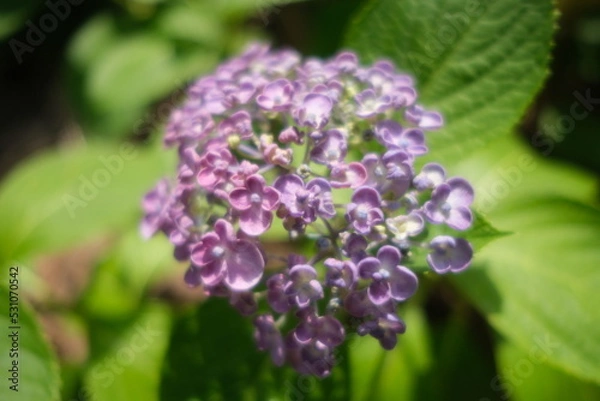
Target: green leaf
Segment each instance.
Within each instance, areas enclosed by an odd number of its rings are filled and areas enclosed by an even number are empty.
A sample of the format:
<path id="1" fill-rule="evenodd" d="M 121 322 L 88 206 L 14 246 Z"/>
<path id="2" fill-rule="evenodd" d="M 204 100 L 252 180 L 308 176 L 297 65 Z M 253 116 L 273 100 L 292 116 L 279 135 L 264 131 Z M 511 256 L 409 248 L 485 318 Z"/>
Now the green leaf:
<path id="1" fill-rule="evenodd" d="M 40 0 L 4 0 L 0 6 L 0 40 L 2 40 L 16 31 L 23 27 L 26 21 L 27 17 L 31 15 L 41 2 Z M 16 39 L 24 42 L 24 38 L 17 38 Z"/>
<path id="2" fill-rule="evenodd" d="M 506 395 L 515 401 L 544 400 L 565 400 L 570 399 L 584 401 L 592 401 L 600 399 L 600 386 L 585 382 L 554 368 L 546 363 L 546 356 L 539 348 L 534 347 L 527 350 L 523 350 L 508 342 L 503 341 L 497 346 L 498 363 L 501 373 L 492 379 L 491 384 L 495 390 L 501 385 L 506 391 Z"/>
<path id="3" fill-rule="evenodd" d="M 81 306 L 86 315 L 108 320 L 113 319 L 126 318 L 139 309 L 150 286 L 156 283 L 161 276 L 176 265 L 173 255 L 172 243 L 162 236 L 156 236 L 148 240 L 143 239 L 136 227 L 121 238 L 119 242 L 110 250 L 104 259 L 95 269 L 93 279 L 83 295 Z"/>
<path id="4" fill-rule="evenodd" d="M 164 107 L 175 107 L 179 100 L 176 94 L 166 101 L 161 111 L 147 112 L 147 108 L 176 90 L 183 90 L 190 79 L 207 71 L 217 63 L 223 30 L 221 20 L 212 20 L 208 31 L 197 26 L 206 26 L 206 8 L 175 3 L 161 10 L 150 23 L 143 24 L 124 15 L 117 16 L 107 13 L 99 14 L 86 23 L 75 35 L 68 48 L 68 61 L 70 69 L 70 90 L 86 135 L 96 135 L 117 137 L 132 133 L 140 134 L 139 129 L 156 128 L 165 119 Z"/>
<path id="5" fill-rule="evenodd" d="M 473 226 L 462 234 L 473 246 L 476 251 L 480 251 L 483 247 L 492 241 L 511 234 L 510 232 L 501 231 L 497 229 L 481 214 L 476 210 L 474 210 L 474 219 Z"/>
<path id="6" fill-rule="evenodd" d="M 135 399 L 142 399 L 146 401 L 158 400 L 160 377 L 160 373 L 168 341 L 171 323 L 169 308 L 162 305 L 150 305 L 130 326 L 112 346 L 109 351 L 94 361 L 86 372 L 84 379 L 85 391 L 91 401 L 125 401 Z"/>
<path id="7" fill-rule="evenodd" d="M 390 58 L 402 69 L 415 75 L 421 102 L 430 108 L 439 109 L 444 115 L 447 124 L 442 131 L 430 135 L 431 158 L 440 161 L 456 161 L 471 153 L 494 137 L 508 134 L 519 119 L 546 77 L 554 25 L 553 3 L 548 0 L 534 0 L 525 2 L 518 0 L 476 1 L 452 0 L 447 1 L 395 0 L 377 0 L 369 3 L 350 26 L 347 36 L 346 46 L 356 49 L 365 63 L 384 57 Z"/>
<path id="8" fill-rule="evenodd" d="M 600 382 L 600 341 L 600 327 L 597 323 L 599 317 L 600 294 L 597 289 L 600 283 L 600 214 L 598 210 L 573 201 L 558 198 L 554 199 L 546 197 L 521 201 L 517 207 L 495 214 L 496 219 L 514 230 L 515 234 L 490 244 L 478 257 L 483 269 L 472 269 L 455 278 L 456 282 L 487 317 L 492 325 L 508 339 L 521 348 L 527 350 L 537 345 L 544 348 L 549 363 L 583 379 Z"/>
<path id="9" fill-rule="evenodd" d="M 566 197 L 588 203 L 596 198 L 597 184 L 595 177 L 566 164 L 561 164 L 540 156 L 524 142 L 514 135 L 495 139 L 476 153 L 453 167 L 453 172 L 468 178 L 475 190 L 475 207 L 494 221 L 496 225 L 512 231 L 513 227 L 505 224 L 499 217 L 505 212 L 515 208 L 520 208 L 522 203 L 533 197 Z"/>
<path id="10" fill-rule="evenodd" d="M 265 379 L 261 377 L 261 369 L 267 361 L 263 354 L 258 352 L 252 338 L 251 324 L 223 300 L 212 298 L 201 305 L 195 313 L 189 313 L 179 319 L 175 323 L 170 343 L 161 385 L 161 400 L 194 400 L 198 399 L 231 400 L 251 400 L 266 399 L 258 396 L 266 391 Z"/>
<path id="11" fill-rule="evenodd" d="M 93 143 L 85 147 L 48 151 L 26 161 L 9 175 L 0 187 L 0 219 L 6 228 L 0 231 L 0 260 L 10 260 L 19 259 L 62 248 L 81 242 L 90 237 L 137 226 L 141 215 L 140 201 L 142 197 L 171 165 L 171 154 L 157 147 L 149 148 L 136 148 L 131 145 L 113 146 Z"/>
<path id="12" fill-rule="evenodd" d="M 4 276 L 2 280 L 18 279 L 20 288 L 15 287 L 11 290 L 0 284 L 0 323 L 3 333 L 0 337 L 0 348 L 2 352 L 2 365 L 3 379 L 0 388 L 0 399 L 4 400 L 25 401 L 39 400 L 58 401 L 59 397 L 60 378 L 56 358 L 49 346 L 31 310 L 22 301 L 24 295 L 21 290 L 24 283 L 17 275 L 10 277 L 8 272 L 3 272 Z M 7 370 L 13 368 L 15 361 L 18 371 L 18 383 L 6 380 L 16 376 Z M 13 306 L 13 297 L 18 304 L 17 309 L 8 309 Z M 10 390 L 13 384 L 18 391 Z M 16 337 L 11 337 L 12 333 L 16 333 Z M 11 355 L 14 351 L 19 355 Z M 15 272 L 12 268 L 9 272 Z"/>

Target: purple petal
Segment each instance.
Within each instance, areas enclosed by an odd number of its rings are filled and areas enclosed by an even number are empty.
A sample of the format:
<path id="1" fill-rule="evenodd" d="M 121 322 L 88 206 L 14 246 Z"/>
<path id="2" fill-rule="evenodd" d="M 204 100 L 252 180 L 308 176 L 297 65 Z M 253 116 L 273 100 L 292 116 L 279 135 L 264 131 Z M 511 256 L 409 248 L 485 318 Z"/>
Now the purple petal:
<path id="1" fill-rule="evenodd" d="M 323 343 L 328 347 L 334 347 L 340 345 L 343 341 L 345 336 L 345 332 L 343 326 L 338 320 L 331 316 L 324 316 L 319 318 L 317 324 L 317 340 Z"/>
<path id="2" fill-rule="evenodd" d="M 246 186 L 249 191 L 254 194 L 254 193 L 262 195 L 263 194 L 263 190 L 265 186 L 265 179 L 261 176 L 257 174 L 252 174 L 254 175 L 249 176 L 246 181 Z"/>
<path id="3" fill-rule="evenodd" d="M 381 268 L 381 264 L 380 260 L 374 257 L 366 257 L 358 263 L 358 268 L 359 274 L 361 278 L 366 279 L 371 278 L 371 276 Z"/>
<path id="4" fill-rule="evenodd" d="M 265 211 L 260 207 L 253 207 L 241 212 L 240 217 L 240 229 L 249 236 L 259 236 L 269 229 L 271 225 L 273 217 L 272 212 Z"/>
<path id="5" fill-rule="evenodd" d="M 397 266 L 398 266 L 401 260 L 401 255 L 399 250 L 395 247 L 388 245 L 386 245 L 379 249 L 377 254 L 377 258 L 380 262 L 383 269 L 390 271 Z"/>
<path id="6" fill-rule="evenodd" d="M 218 219 L 214 226 L 214 232 L 217 234 L 221 241 L 232 242 L 236 240 L 236 235 L 233 226 L 227 221 L 223 219 Z"/>
<path id="7" fill-rule="evenodd" d="M 204 284 L 208 286 L 215 286 L 222 282 L 227 273 L 227 267 L 223 260 L 217 259 L 199 267 L 199 272 L 201 277 Z"/>
<path id="8" fill-rule="evenodd" d="M 427 257 L 428 264 L 438 273 L 445 273 L 449 271 L 458 272 L 463 270 L 469 265 L 473 255 L 473 250 L 469 242 L 461 238 L 455 238 L 448 236 L 437 236 L 429 243 L 432 251 Z"/>
<path id="9" fill-rule="evenodd" d="M 185 283 L 190 287 L 196 287 L 203 283 L 202 282 L 200 275 L 199 268 L 193 265 L 190 265 L 186 271 L 184 278 Z"/>
<path id="10" fill-rule="evenodd" d="M 445 172 L 444 168 L 440 165 L 436 163 L 429 163 L 424 166 L 419 174 L 413 179 L 413 183 L 418 190 L 422 190 L 430 188 L 434 188 L 439 185 L 443 183 L 445 179 Z"/>
<path id="11" fill-rule="evenodd" d="M 396 266 L 394 269 L 390 270 L 390 276 L 388 280 L 390 287 L 390 293 L 393 299 L 400 301 L 406 300 L 416 292 L 418 285 L 418 280 L 415 274 L 407 268 L 403 266 Z"/>
<path id="12" fill-rule="evenodd" d="M 250 198 L 250 194 L 248 190 L 244 188 L 236 188 L 230 192 L 229 197 L 229 201 L 232 207 L 237 210 L 240 211 L 249 209 L 252 205 Z"/>
<path id="13" fill-rule="evenodd" d="M 469 207 L 473 201 L 474 196 L 474 192 L 472 186 L 465 180 L 461 178 L 451 178 L 446 183 L 451 189 L 446 201 L 454 207 L 462 206 Z"/>
<path id="14" fill-rule="evenodd" d="M 340 164 L 333 166 L 330 177 L 332 187 L 337 188 L 357 188 L 364 184 L 367 178 L 367 171 L 361 162 L 352 162 L 348 164 Z"/>
<path id="15" fill-rule="evenodd" d="M 380 305 L 386 303 L 390 298 L 390 288 L 388 284 L 387 280 L 374 280 L 370 285 L 367 291 L 369 298 L 374 305 Z"/>
<path id="16" fill-rule="evenodd" d="M 351 199 L 353 203 L 357 204 L 361 204 L 368 205 L 373 208 L 378 208 L 381 203 L 381 199 L 379 194 L 374 188 L 364 186 L 357 189 L 353 194 Z"/>
<path id="17" fill-rule="evenodd" d="M 329 120 L 333 104 L 330 98 L 324 95 L 311 93 L 304 98 L 299 114 L 299 123 L 305 126 L 311 127 L 314 129 L 319 130 L 325 126 Z"/>
<path id="18" fill-rule="evenodd" d="M 315 279 L 317 275 L 315 269 L 311 266 L 307 264 L 299 264 L 301 265 L 296 265 L 292 267 L 290 271 L 290 275 L 291 279 L 295 282 L 300 282 L 309 281 Z"/>
<path id="19" fill-rule="evenodd" d="M 261 94 L 256 99 L 258 105 L 263 109 L 277 111 L 285 111 L 290 105 L 294 90 L 293 86 L 287 79 L 279 79 L 273 82 L 272 82 L 265 86 Z"/>
<path id="20" fill-rule="evenodd" d="M 275 189 L 271 187 L 266 187 L 264 188 L 262 208 L 268 211 L 273 211 L 279 206 L 280 200 L 280 193 Z"/>
<path id="21" fill-rule="evenodd" d="M 448 218 L 446 219 L 446 223 L 448 226 L 457 230 L 466 230 L 471 226 L 473 218 L 471 210 L 469 208 L 460 206 L 462 207 L 454 208 L 450 211 Z"/>
<path id="22" fill-rule="evenodd" d="M 265 264 L 262 254 L 259 250 L 256 245 L 248 241 L 242 240 L 237 240 L 235 244 L 231 247 L 230 252 L 226 260 L 227 268 L 227 275 L 224 282 L 234 291 L 245 291 L 255 286 L 262 276 L 264 270 Z"/>

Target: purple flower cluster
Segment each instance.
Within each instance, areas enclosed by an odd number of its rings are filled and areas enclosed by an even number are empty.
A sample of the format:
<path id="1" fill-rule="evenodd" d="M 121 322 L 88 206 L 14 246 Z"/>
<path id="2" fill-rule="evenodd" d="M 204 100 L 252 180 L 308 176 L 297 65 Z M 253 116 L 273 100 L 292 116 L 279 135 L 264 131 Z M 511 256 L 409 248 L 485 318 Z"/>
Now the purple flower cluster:
<path id="1" fill-rule="evenodd" d="M 165 132 L 165 145 L 176 148 L 180 159 L 176 179 L 164 179 L 144 198 L 142 232 L 146 238 L 161 230 L 175 246 L 175 259 L 190 263 L 184 280 L 191 286 L 201 286 L 208 295 L 225 297 L 243 314 L 254 318 L 257 347 L 269 352 L 274 363 L 280 365 L 287 361 L 300 372 L 322 376 L 329 374 L 334 363 L 335 348 L 343 342 L 348 329 L 376 338 L 386 350 L 397 344 L 397 335 L 405 331 L 405 324 L 396 312 L 397 306 L 415 294 L 419 283 L 413 268 L 426 262 L 436 273 L 459 272 L 468 267 L 474 252 L 466 239 L 445 234 L 470 228 L 473 218 L 470 208 L 474 193 L 467 180 L 447 177 L 443 167 L 432 162 L 417 169 L 417 159 L 428 152 L 425 132 L 443 127 L 442 116 L 419 105 L 411 76 L 399 73 L 389 61 L 380 61 L 368 67 L 360 65 L 355 54 L 345 51 L 329 60 L 303 59 L 292 50 L 273 51 L 262 45 L 253 45 L 238 57 L 221 64 L 214 74 L 203 77 L 190 86 L 186 100 L 172 115 Z M 427 260 L 416 260 L 411 249 L 425 248 Z M 440 235 L 432 234 L 432 224 L 450 227 Z M 284 247 L 268 246 L 269 242 L 288 242 Z"/>

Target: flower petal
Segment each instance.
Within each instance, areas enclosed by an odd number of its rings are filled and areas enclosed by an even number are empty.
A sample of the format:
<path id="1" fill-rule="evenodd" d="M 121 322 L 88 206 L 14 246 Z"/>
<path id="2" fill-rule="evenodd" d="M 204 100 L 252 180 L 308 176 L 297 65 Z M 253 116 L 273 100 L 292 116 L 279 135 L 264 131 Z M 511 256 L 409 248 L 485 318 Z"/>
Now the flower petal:
<path id="1" fill-rule="evenodd" d="M 245 240 L 237 240 L 231 248 L 227 258 L 224 260 L 227 267 L 227 274 L 225 278 L 225 282 L 233 291 L 245 291 L 255 286 L 259 281 L 262 276 L 265 266 L 265 262 L 262 255 L 257 246 L 250 242 Z"/>

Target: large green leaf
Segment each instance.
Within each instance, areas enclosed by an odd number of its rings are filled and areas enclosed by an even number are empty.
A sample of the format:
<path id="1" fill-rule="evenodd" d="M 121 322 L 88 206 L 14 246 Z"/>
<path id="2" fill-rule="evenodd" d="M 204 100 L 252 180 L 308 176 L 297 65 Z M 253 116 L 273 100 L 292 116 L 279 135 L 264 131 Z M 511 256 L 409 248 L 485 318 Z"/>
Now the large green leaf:
<path id="1" fill-rule="evenodd" d="M 0 400 L 29 401 L 39 400 L 58 401 L 59 397 L 60 378 L 55 355 L 50 349 L 32 312 L 25 304 L 21 302 L 24 295 L 21 290 L 24 283 L 14 269 L 10 269 L 16 274 L 12 277 L 6 272 L 2 272 L 5 276 L 1 279 L 13 284 L 12 291 L 0 284 L 0 324 L 2 328 L 2 334 L 0 338 L 0 348 L 2 352 L 2 384 L 0 388 Z M 10 386 L 16 386 L 14 391 Z M 14 372 L 7 371 L 12 368 Z M 15 381 L 9 380 L 15 377 Z M 8 280 L 17 280 L 12 282 Z"/>
<path id="2" fill-rule="evenodd" d="M 600 386 L 582 381 L 550 366 L 545 362 L 546 356 L 537 348 L 532 348 L 528 350 L 522 350 L 507 342 L 500 342 L 497 352 L 500 374 L 493 377 L 490 383 L 491 388 L 495 390 L 497 395 L 502 394 L 500 387 L 501 385 L 508 396 L 515 401 L 546 400 L 564 400 L 569 399 L 581 401 L 594 401 L 600 399 Z"/>
<path id="3" fill-rule="evenodd" d="M 96 318 L 109 320 L 113 319 L 126 318 L 138 310 L 144 301 L 147 292 L 150 286 L 157 283 L 159 279 L 172 272 L 171 270 L 177 263 L 173 258 L 172 244 L 163 236 L 156 236 L 148 240 L 143 239 L 136 227 L 121 238 L 94 270 L 93 279 L 83 295 L 81 306 L 86 315 Z"/>
<path id="4" fill-rule="evenodd" d="M 597 323 L 600 316 L 597 306 L 600 302 L 600 294 L 597 289 L 600 281 L 600 211 L 576 202 L 564 199 L 544 197 L 524 200 L 510 209 L 494 214 L 496 220 L 513 229 L 515 234 L 492 243 L 480 253 L 479 261 L 483 264 L 483 269 L 474 269 L 455 278 L 458 284 L 487 316 L 492 325 L 508 339 L 526 351 L 537 346 L 546 354 L 548 362 L 584 379 L 600 382 L 600 341 L 600 327 Z"/>
<path id="5" fill-rule="evenodd" d="M 149 401 L 158 400 L 160 377 L 160 373 L 168 341 L 170 330 L 170 311 L 163 305 L 150 305 L 112 345 L 109 350 L 94 361 L 86 372 L 84 380 L 85 391 L 91 401 L 126 401 L 136 399 Z"/>
<path id="6" fill-rule="evenodd" d="M 250 400 L 269 399 L 265 394 L 273 381 L 264 375 L 265 364 L 271 364 L 263 354 L 258 352 L 252 338 L 251 324 L 223 300 L 211 299 L 199 307 L 195 313 L 188 313 L 175 322 L 161 384 L 161 400 L 175 399 L 185 401 L 198 400 Z"/>
<path id="7" fill-rule="evenodd" d="M 116 146 L 89 144 L 88 146 L 65 150 L 48 151 L 28 160 L 10 174 L 0 186 L 0 219 L 3 223 L 4 229 L 0 231 L 0 260 L 24 259 L 33 254 L 62 248 L 82 241 L 94 235 L 100 235 L 113 230 L 136 226 L 141 215 L 140 202 L 143 195 L 170 166 L 169 158 L 173 155 L 158 148 L 136 148 L 130 145 Z"/>
<path id="8" fill-rule="evenodd" d="M 497 218 L 506 211 L 520 207 L 521 203 L 533 197 L 566 197 L 590 203 L 597 195 L 597 182 L 593 176 L 568 165 L 557 163 L 540 156 L 523 141 L 513 135 L 495 139 L 476 153 L 453 167 L 453 172 L 468 178 L 475 188 L 475 207 L 480 211 L 486 214 L 500 228 L 511 231 L 517 229 L 505 224 L 502 220 Z"/>
<path id="9" fill-rule="evenodd" d="M 446 125 L 442 132 L 430 134 L 431 157 L 441 161 L 458 160 L 484 144 L 491 138 L 508 133 L 517 122 L 546 77 L 554 23 L 552 2 L 548 0 L 523 1 L 519 0 L 473 1 L 459 0 L 437 1 L 407 0 L 377 0 L 369 3 L 349 28 L 346 45 L 357 50 L 363 61 L 368 62 L 384 57 L 392 59 L 400 68 L 416 75 L 421 101 L 427 106 L 438 109 L 445 115 Z"/>

